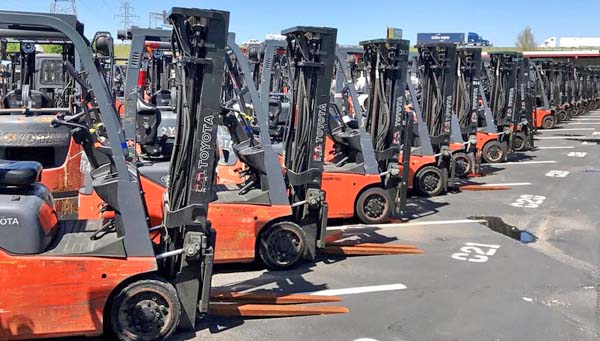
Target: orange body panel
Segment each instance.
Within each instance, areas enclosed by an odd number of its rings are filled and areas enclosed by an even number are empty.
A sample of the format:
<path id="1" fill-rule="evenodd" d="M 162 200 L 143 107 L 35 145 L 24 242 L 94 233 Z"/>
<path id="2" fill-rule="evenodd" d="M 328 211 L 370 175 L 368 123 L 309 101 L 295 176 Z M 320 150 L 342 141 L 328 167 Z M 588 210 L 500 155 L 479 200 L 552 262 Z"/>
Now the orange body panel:
<path id="1" fill-rule="evenodd" d="M 249 262 L 255 260 L 255 249 L 256 239 L 261 230 L 266 224 L 275 219 L 291 216 L 291 207 L 287 205 L 278 206 L 224 203 L 212 202 L 209 207 L 208 218 L 216 232 L 216 240 L 215 263 Z M 163 210 L 162 201 L 166 188 L 144 177 L 141 177 L 141 186 L 144 193 L 144 197 L 150 220 L 151 226 L 159 225 L 163 218 Z M 99 208 L 102 202 L 96 194 L 86 196 L 80 195 L 80 204 L 86 207 L 80 211 L 80 219 L 94 219 L 100 216 Z"/>
<path id="2" fill-rule="evenodd" d="M 376 174 L 363 174 L 347 173 L 323 172 L 322 188 L 326 193 L 326 199 L 328 203 L 328 218 L 349 218 L 354 216 L 355 210 L 355 203 L 358 196 L 362 190 L 371 185 L 381 185 L 381 177 Z"/>
<path id="3" fill-rule="evenodd" d="M 451 143 L 450 145 L 450 149 L 453 153 L 454 152 L 464 151 L 465 148 L 463 143 Z"/>
<path id="4" fill-rule="evenodd" d="M 106 302 L 113 289 L 123 281 L 131 276 L 156 270 L 156 260 L 152 257 L 133 257 L 126 259 L 91 257 L 39 256 L 11 256 L 0 249 L 0 284 L 2 291 L 0 298 L 0 339 L 15 339 L 53 337 L 76 335 L 100 335 L 103 330 L 103 313 Z"/>
<path id="5" fill-rule="evenodd" d="M 81 158 L 81 147 L 71 140 L 68 150 L 66 160 L 62 166 L 54 168 L 45 168 L 42 173 L 42 183 L 53 193 L 57 193 L 77 191 L 81 186 L 80 166 Z"/>
<path id="6" fill-rule="evenodd" d="M 255 252 L 256 240 L 260 232 L 268 222 L 278 218 L 290 216 L 292 212 L 290 206 L 286 205 L 257 205 L 241 204 L 219 203 L 211 203 L 208 212 L 208 218 L 211 222 L 212 226 L 216 231 L 215 263 L 249 262 L 255 260 Z"/>
<path id="7" fill-rule="evenodd" d="M 238 159 L 234 165 L 218 165 L 217 168 L 217 181 L 216 179 L 217 184 L 241 184 L 245 181 L 240 175 L 238 170 L 242 170 L 245 164 Z"/>
<path id="8" fill-rule="evenodd" d="M 332 162 L 334 158 L 334 151 L 335 153 L 334 146 L 334 142 L 329 135 L 327 135 L 325 141 L 325 162 Z"/>
<path id="9" fill-rule="evenodd" d="M 553 114 L 552 113 L 550 109 L 546 109 L 536 108 L 533 113 L 534 119 L 535 128 L 539 128 L 538 129 L 542 128 L 542 124 L 543 120 L 546 116 Z"/>
<path id="10" fill-rule="evenodd" d="M 477 150 L 483 150 L 484 146 L 490 141 L 499 139 L 498 138 L 498 134 L 497 133 L 493 133 L 477 132 L 477 144 L 476 146 Z"/>

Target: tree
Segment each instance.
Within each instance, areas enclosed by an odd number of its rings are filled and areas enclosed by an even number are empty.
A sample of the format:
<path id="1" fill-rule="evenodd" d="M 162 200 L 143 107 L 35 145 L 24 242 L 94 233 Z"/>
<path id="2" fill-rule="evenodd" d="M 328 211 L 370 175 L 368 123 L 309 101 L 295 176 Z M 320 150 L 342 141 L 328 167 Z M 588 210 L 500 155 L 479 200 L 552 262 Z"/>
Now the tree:
<path id="1" fill-rule="evenodd" d="M 530 26 L 526 26 L 518 35 L 515 44 L 518 49 L 522 51 L 533 50 L 535 50 L 537 47 L 532 30 Z"/>

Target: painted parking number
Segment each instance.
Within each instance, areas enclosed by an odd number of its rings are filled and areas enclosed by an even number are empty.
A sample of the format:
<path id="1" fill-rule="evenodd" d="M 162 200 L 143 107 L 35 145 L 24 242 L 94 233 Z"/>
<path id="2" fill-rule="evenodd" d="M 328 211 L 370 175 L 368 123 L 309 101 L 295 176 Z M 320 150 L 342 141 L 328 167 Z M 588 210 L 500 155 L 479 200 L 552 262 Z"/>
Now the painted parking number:
<path id="1" fill-rule="evenodd" d="M 537 208 L 545 201 L 546 197 L 542 196 L 534 195 L 522 195 L 514 201 L 511 205 L 511 206 L 515 207 L 526 208 Z"/>
<path id="2" fill-rule="evenodd" d="M 497 251 L 500 247 L 500 245 L 481 244 L 477 243 L 467 242 L 464 246 L 460 248 L 460 252 L 452 254 L 451 258 L 458 260 L 479 263 L 483 263 L 488 261 L 491 256 L 495 255 Z"/>
<path id="3" fill-rule="evenodd" d="M 568 176 L 570 172 L 568 171 L 552 170 L 548 172 L 545 175 L 549 177 L 564 177 Z"/>
<path id="4" fill-rule="evenodd" d="M 569 152 L 567 155 L 570 157 L 575 157 L 582 158 L 586 156 L 587 154 L 587 152 Z"/>

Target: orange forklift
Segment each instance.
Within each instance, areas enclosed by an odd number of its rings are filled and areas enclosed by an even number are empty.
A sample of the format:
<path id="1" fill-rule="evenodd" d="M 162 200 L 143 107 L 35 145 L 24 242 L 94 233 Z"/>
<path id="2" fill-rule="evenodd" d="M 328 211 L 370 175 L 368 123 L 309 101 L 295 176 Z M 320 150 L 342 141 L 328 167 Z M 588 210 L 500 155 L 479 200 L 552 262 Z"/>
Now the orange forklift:
<path id="1" fill-rule="evenodd" d="M 93 189 L 112 210 L 113 215 L 97 220 L 58 220 L 50 191 L 40 181 L 42 165 L 34 161 L 3 161 L 0 165 L 0 210 L 6 222 L 0 232 L 0 282 L 2 286 L 0 320 L 0 339 L 37 338 L 101 334 L 106 327 L 120 340 L 163 339 L 179 327 L 193 330 L 198 313 L 207 312 L 211 278 L 215 237 L 206 216 L 213 193 L 212 187 L 216 162 L 216 125 L 219 111 L 210 109 L 220 106 L 218 92 L 207 91 L 211 86 L 219 90 L 222 81 L 223 53 L 227 36 L 228 13 L 219 11 L 187 10 L 174 8 L 169 17 L 178 32 L 176 45 L 183 75 L 185 106 L 179 102 L 178 137 L 170 171 L 173 175 L 164 204 L 165 220 L 153 230 L 156 235 L 150 240 L 147 212 L 141 195 L 136 164 L 127 161 L 127 148 L 112 96 L 89 52 L 90 47 L 75 23 L 75 16 L 0 11 L 0 25 L 7 29 L 36 34 L 43 33 L 70 40 L 86 75 L 78 72 L 68 60 L 63 63 L 69 79 L 77 84 L 78 93 L 65 111 L 52 121 L 52 126 L 69 128 L 75 142 L 81 145 L 90 162 Z M 206 31 L 207 24 L 215 28 Z"/>
<path id="2" fill-rule="evenodd" d="M 383 89 L 378 82 L 373 86 L 376 90 L 365 111 L 359 103 L 359 96 L 354 86 L 350 63 L 355 61 L 356 49 L 339 47 L 337 51 L 337 63 L 335 101 L 330 108 L 328 137 L 333 141 L 332 150 L 333 158 L 324 166 L 323 187 L 328 194 L 329 218 L 344 218 L 356 216 L 364 223 L 371 224 L 381 223 L 389 218 L 403 219 L 406 206 L 407 184 L 409 168 L 399 164 L 400 155 L 404 155 L 401 161 L 407 164 L 410 154 L 412 122 L 409 123 L 409 116 L 405 109 L 405 98 L 404 87 L 406 76 L 409 42 L 405 40 L 382 39 L 361 42 L 363 61 L 371 79 L 378 79 L 390 87 L 386 94 L 379 93 Z"/>
<path id="3" fill-rule="evenodd" d="M 77 190 L 80 186 L 80 177 L 75 175 L 79 173 L 81 155 L 81 148 L 70 139 L 68 129 L 63 128 L 48 130 L 49 123 L 57 113 L 65 113 L 69 111 L 70 101 L 74 85 L 68 83 L 61 63 L 68 61 L 74 64 L 76 56 L 71 40 L 43 32 L 30 33 L 18 30 L 7 30 L 2 33 L 3 44 L 1 60 L 5 63 L 6 72 L 2 73 L 0 91 L 0 158 L 5 160 L 24 161 L 36 161 L 43 165 L 42 183 L 50 189 L 56 201 L 56 207 L 60 217 L 77 217 Z M 49 54 L 39 52 L 35 46 L 60 45 L 63 53 Z M 66 22 L 81 32 L 83 28 L 72 18 L 65 18 Z M 18 51 L 7 51 L 8 42 L 18 47 Z"/>

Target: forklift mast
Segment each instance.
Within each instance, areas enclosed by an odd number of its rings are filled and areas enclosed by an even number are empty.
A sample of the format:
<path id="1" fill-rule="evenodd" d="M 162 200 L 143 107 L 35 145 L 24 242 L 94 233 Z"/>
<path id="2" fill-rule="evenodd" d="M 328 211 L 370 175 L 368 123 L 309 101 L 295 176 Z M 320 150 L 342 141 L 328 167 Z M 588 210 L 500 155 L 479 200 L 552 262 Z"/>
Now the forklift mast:
<path id="1" fill-rule="evenodd" d="M 464 141 L 470 141 L 477 136 L 478 125 L 478 120 L 484 113 L 480 114 L 481 108 L 479 101 L 481 96 L 480 92 L 481 74 L 481 48 L 462 47 L 457 50 L 457 85 L 454 106 L 454 110 L 458 117 L 461 133 Z M 470 145 L 475 146 L 475 144 Z"/>
<path id="2" fill-rule="evenodd" d="M 392 215 L 396 217 L 401 217 L 405 214 L 409 172 L 409 166 L 413 136 L 413 115 L 408 113 L 406 109 L 406 88 L 409 47 L 409 41 L 397 39 L 379 39 L 360 42 L 363 47 L 363 61 L 369 85 L 369 99 L 366 116 L 365 125 L 366 129 L 372 138 L 372 142 L 375 153 L 375 157 L 382 175 L 383 188 L 389 191 L 395 203 Z M 358 97 L 354 93 L 353 98 Z"/>
<path id="3" fill-rule="evenodd" d="M 516 99 L 518 88 L 517 80 L 518 66 L 518 60 L 519 55 L 516 53 L 490 53 L 490 73 L 493 75 L 490 92 L 490 106 L 494 116 L 495 123 L 499 129 L 506 134 L 510 134 L 511 124 L 515 122 Z"/>
<path id="4" fill-rule="evenodd" d="M 531 66 L 529 58 L 522 58 L 521 61 L 519 73 L 519 96 L 518 101 L 520 104 L 520 118 L 523 123 L 525 119 L 529 122 L 533 122 L 533 112 L 535 108 L 534 84 L 532 82 L 532 73 Z"/>
<path id="5" fill-rule="evenodd" d="M 421 95 L 420 102 L 424 120 L 428 127 L 435 154 L 442 153 L 448 149 L 452 136 L 452 126 L 454 87 L 455 85 L 457 57 L 456 45 L 452 44 L 423 44 L 418 47 L 418 55 L 419 71 L 421 75 Z"/>
<path id="6" fill-rule="evenodd" d="M 330 92 L 334 66 L 337 30 L 332 28 L 312 27 L 294 27 L 281 32 L 286 36 L 287 43 L 286 54 L 290 71 L 291 112 L 286 125 L 284 144 L 284 165 L 286 169 L 286 179 L 290 189 L 290 203 L 292 204 L 294 220 L 302 226 L 309 240 L 317 240 L 316 247 L 325 247 L 325 230 L 327 218 L 327 204 L 325 200 L 325 193 L 321 189 L 322 176 L 324 161 L 327 116 L 330 103 Z"/>
<path id="7" fill-rule="evenodd" d="M 173 52 L 177 65 L 177 76 L 178 82 L 176 140 L 170 163 L 170 181 L 168 186 L 165 205 L 164 226 L 169 241 L 165 246 L 164 254 L 172 256 L 164 258 L 164 275 L 175 283 L 184 310 L 181 326 L 187 329 L 193 328 L 197 311 L 206 312 L 208 308 L 214 253 L 215 234 L 207 220 L 208 204 L 214 199 L 213 186 L 217 161 L 216 134 L 221 110 L 220 93 L 224 78 L 225 57 L 229 20 L 229 12 L 211 10 L 173 8 L 168 18 L 173 27 Z"/>

